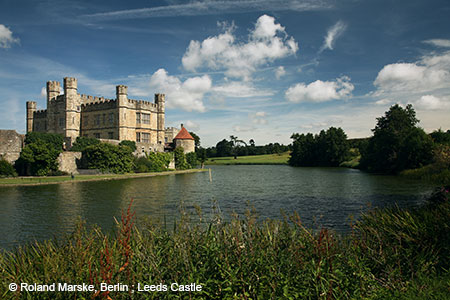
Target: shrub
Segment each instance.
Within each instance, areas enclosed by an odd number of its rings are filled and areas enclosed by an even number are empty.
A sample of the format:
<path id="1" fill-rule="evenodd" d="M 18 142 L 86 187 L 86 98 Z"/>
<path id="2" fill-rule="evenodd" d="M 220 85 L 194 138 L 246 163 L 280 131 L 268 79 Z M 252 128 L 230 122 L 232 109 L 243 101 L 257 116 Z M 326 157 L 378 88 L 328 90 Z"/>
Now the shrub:
<path id="1" fill-rule="evenodd" d="M 16 171 L 21 175 L 47 176 L 58 169 L 57 159 L 60 153 L 62 148 L 55 148 L 54 144 L 50 144 L 37 138 L 34 142 L 28 144 L 23 148 L 19 158 L 15 164 Z"/>
<path id="2" fill-rule="evenodd" d="M 150 152 L 146 157 L 142 157 L 136 158 L 134 163 L 135 165 L 134 171 L 138 173 L 153 172 L 159 172 L 166 171 L 168 168 L 172 157 L 171 153 Z"/>
<path id="3" fill-rule="evenodd" d="M 136 142 L 134 141 L 126 140 L 124 140 L 120 142 L 119 145 L 124 146 L 130 147 L 129 148 L 133 151 L 131 152 L 135 152 L 137 148 L 136 146 Z"/>
<path id="4" fill-rule="evenodd" d="M 36 143 L 37 141 L 41 141 L 46 143 L 52 145 L 52 147 L 59 151 L 63 150 L 63 146 L 64 140 L 63 136 L 59 134 L 48 133 L 36 132 L 32 131 L 34 132 L 28 132 L 25 137 L 25 144 L 28 145 L 26 144 Z"/>
<path id="5" fill-rule="evenodd" d="M 77 137 L 77 138 L 70 151 L 79 152 L 81 152 L 85 150 L 88 146 L 95 145 L 99 144 L 100 142 L 99 140 L 95 138 L 83 137 Z"/>
<path id="6" fill-rule="evenodd" d="M 180 146 L 175 148 L 174 153 L 175 165 L 176 169 L 181 170 L 189 169 L 190 167 L 186 160 L 186 157 L 184 153 L 184 148 Z"/>
<path id="7" fill-rule="evenodd" d="M 195 152 L 191 152 L 184 155 L 186 156 L 186 160 L 188 164 L 189 164 L 191 168 L 195 168 L 198 164 L 198 160 L 197 156 Z"/>
<path id="8" fill-rule="evenodd" d="M 13 165 L 4 159 L 2 158 L 0 158 L 0 177 L 13 177 L 17 176 L 17 173 Z"/>
<path id="9" fill-rule="evenodd" d="M 86 147 L 82 153 L 81 163 L 84 168 L 93 169 L 98 169 L 104 172 L 123 173 L 127 173 L 133 171 L 133 162 L 134 158 L 132 152 L 130 148 L 126 146 L 119 146 L 113 145 L 106 143 L 102 143 Z"/>

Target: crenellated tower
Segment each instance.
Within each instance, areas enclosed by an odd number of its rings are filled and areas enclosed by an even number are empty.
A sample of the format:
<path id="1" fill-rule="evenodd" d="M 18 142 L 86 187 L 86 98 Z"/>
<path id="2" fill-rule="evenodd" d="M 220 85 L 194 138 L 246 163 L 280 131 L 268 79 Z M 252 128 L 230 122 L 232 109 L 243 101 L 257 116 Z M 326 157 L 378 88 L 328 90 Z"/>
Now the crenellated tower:
<path id="1" fill-rule="evenodd" d="M 128 136 L 127 115 L 128 103 L 128 90 L 127 92 L 128 87 L 124 85 L 117 85 L 116 88 L 116 95 L 118 111 L 118 115 L 117 118 L 119 126 L 118 127 L 118 139 L 121 140 L 126 140 L 131 138 L 129 137 Z"/>
<path id="2" fill-rule="evenodd" d="M 77 79 L 70 77 L 64 77 L 64 88 L 65 110 L 65 136 L 67 139 L 70 146 L 74 142 L 78 136 L 80 136 L 81 105 L 81 98 L 77 90 Z"/>
<path id="3" fill-rule="evenodd" d="M 27 128 L 26 126 L 27 133 L 32 132 L 33 130 L 34 112 L 36 111 L 37 107 L 37 103 L 33 101 L 27 101 L 26 103 L 27 113 L 26 111 L 27 117 Z"/>
<path id="4" fill-rule="evenodd" d="M 161 94 L 157 93 L 159 94 L 155 94 L 155 103 L 157 106 L 157 140 L 158 144 L 163 144 L 164 146 L 165 138 L 164 140 L 165 130 L 165 94 Z"/>

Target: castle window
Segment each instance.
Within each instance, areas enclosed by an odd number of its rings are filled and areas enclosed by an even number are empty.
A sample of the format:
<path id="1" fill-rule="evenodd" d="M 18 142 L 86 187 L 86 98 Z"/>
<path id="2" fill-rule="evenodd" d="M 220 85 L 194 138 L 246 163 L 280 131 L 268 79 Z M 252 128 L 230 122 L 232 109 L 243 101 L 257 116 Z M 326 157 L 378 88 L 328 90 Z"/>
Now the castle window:
<path id="1" fill-rule="evenodd" d="M 141 134 L 142 133 L 138 132 L 136 134 L 136 142 L 141 142 Z"/>
<path id="2" fill-rule="evenodd" d="M 115 114 L 111 113 L 109 115 L 109 124 L 113 124 L 114 122 L 114 115 Z"/>
<path id="3" fill-rule="evenodd" d="M 94 137 L 98 139 L 100 138 L 100 133 L 94 133 Z"/>
<path id="4" fill-rule="evenodd" d="M 64 127 L 64 118 L 59 118 L 59 125 L 60 127 Z"/>
<path id="5" fill-rule="evenodd" d="M 150 124 L 150 114 L 144 114 L 143 112 L 142 117 L 142 123 L 146 124 Z"/>
<path id="6" fill-rule="evenodd" d="M 75 124 L 75 121 L 73 116 L 72 119 L 72 125 Z"/>
<path id="7" fill-rule="evenodd" d="M 88 123 L 89 120 L 87 114 L 84 118 L 84 125 L 88 125 L 89 121 Z"/>
<path id="8" fill-rule="evenodd" d="M 103 114 L 103 124 L 107 123 L 106 122 L 106 114 Z"/>
<path id="9" fill-rule="evenodd" d="M 109 139 L 113 139 L 113 132 L 108 132 L 108 137 Z"/>
<path id="10" fill-rule="evenodd" d="M 141 138 L 143 143 L 149 143 L 150 139 L 150 134 L 148 133 L 141 133 Z"/>
<path id="11" fill-rule="evenodd" d="M 81 110 L 81 106 L 77 106 L 76 108 L 77 112 L 80 112 Z"/>
<path id="12" fill-rule="evenodd" d="M 141 114 L 140 113 L 136 113 L 136 123 L 139 124 L 141 123 Z"/>
<path id="13" fill-rule="evenodd" d="M 100 116 L 101 115 L 97 114 L 93 117 L 95 118 L 94 121 L 94 125 L 100 125 Z"/>

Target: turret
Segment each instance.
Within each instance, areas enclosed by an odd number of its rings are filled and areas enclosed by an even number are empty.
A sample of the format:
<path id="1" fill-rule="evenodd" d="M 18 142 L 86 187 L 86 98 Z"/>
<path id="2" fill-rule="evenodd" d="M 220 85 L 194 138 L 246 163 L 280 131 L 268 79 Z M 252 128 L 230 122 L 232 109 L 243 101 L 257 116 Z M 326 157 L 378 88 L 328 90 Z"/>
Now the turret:
<path id="1" fill-rule="evenodd" d="M 164 144 L 165 138 L 164 139 L 165 131 L 165 94 L 155 94 L 155 104 L 156 104 L 158 108 L 157 121 L 157 140 L 159 144 Z"/>
<path id="2" fill-rule="evenodd" d="M 49 106 L 49 102 L 50 102 L 55 99 L 56 99 L 57 96 L 60 95 L 60 82 L 56 81 L 48 81 L 47 84 L 47 107 Z"/>
<path id="3" fill-rule="evenodd" d="M 32 101 L 27 101 L 26 103 L 27 113 L 26 111 L 27 117 L 27 125 L 26 130 L 27 128 L 27 133 L 33 131 L 33 127 L 34 113 L 36 110 L 37 106 L 36 102 Z"/>
<path id="4" fill-rule="evenodd" d="M 64 80 L 65 113 L 66 112 L 64 128 L 59 128 L 64 130 L 67 144 L 70 148 L 71 145 L 80 134 L 81 107 L 81 98 L 77 91 L 77 79 L 70 77 L 65 77 Z"/>
<path id="5" fill-rule="evenodd" d="M 123 85 L 117 85 L 116 88 L 116 95 L 118 111 L 118 131 L 119 129 L 118 136 L 119 140 L 125 140 L 130 139 L 127 134 L 128 130 L 126 116 L 127 118 L 127 107 L 128 103 L 127 86 Z"/>

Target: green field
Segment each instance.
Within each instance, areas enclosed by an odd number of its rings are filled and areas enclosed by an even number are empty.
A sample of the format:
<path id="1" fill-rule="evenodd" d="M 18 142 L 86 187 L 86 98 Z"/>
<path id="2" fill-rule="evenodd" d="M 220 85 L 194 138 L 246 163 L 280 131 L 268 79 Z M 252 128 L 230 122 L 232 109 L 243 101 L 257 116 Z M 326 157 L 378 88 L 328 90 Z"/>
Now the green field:
<path id="1" fill-rule="evenodd" d="M 259 155 L 249 156 L 239 156 L 235 159 L 234 157 L 220 157 L 210 158 L 204 163 L 207 165 L 251 165 L 256 164 L 254 165 L 275 164 L 287 164 L 289 157 L 289 152 L 284 152 L 286 153 L 276 154 Z"/>
<path id="2" fill-rule="evenodd" d="M 176 174 L 189 173 L 207 171 L 206 169 L 189 169 L 191 170 L 168 171 L 163 172 L 143 173 L 117 174 L 110 174 L 88 175 L 75 175 L 73 179 L 70 175 L 66 176 L 62 176 L 24 177 L 4 178 L 0 178 L 0 186 L 28 185 L 53 184 L 57 183 L 70 182 L 98 181 L 105 180 L 114 180 L 132 178 L 136 178 L 158 176 Z"/>

